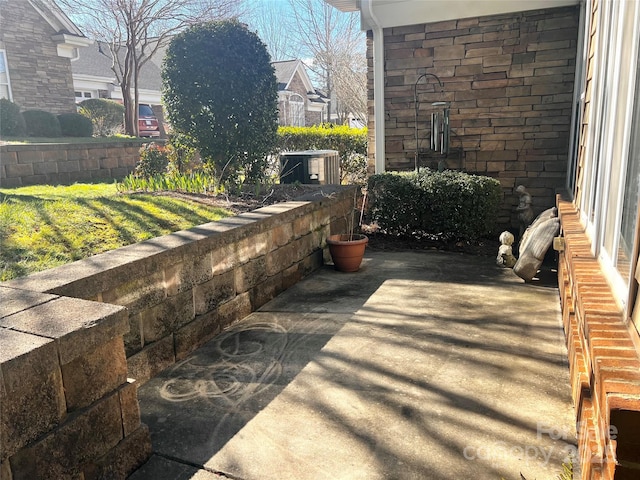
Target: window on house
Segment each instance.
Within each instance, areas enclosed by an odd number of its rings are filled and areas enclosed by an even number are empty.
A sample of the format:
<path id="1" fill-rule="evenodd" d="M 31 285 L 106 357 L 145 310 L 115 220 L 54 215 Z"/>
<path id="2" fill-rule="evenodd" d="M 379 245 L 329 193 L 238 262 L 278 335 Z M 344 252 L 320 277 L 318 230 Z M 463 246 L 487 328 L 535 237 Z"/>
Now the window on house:
<path id="1" fill-rule="evenodd" d="M 0 98 L 4 98 L 12 100 L 12 95 L 10 86 L 8 66 L 6 58 L 5 50 L 0 50 Z"/>
<path id="2" fill-rule="evenodd" d="M 636 226 L 638 215 L 638 209 L 640 182 L 640 70 L 640 50 L 637 57 L 635 95 L 635 106 L 633 111 L 632 128 L 630 136 L 628 159 L 623 192 L 620 228 L 618 232 L 618 250 L 616 258 L 619 273 L 628 285 L 631 274 L 631 267 Z"/>
<path id="3" fill-rule="evenodd" d="M 600 19 L 598 27 L 598 47 L 595 53 L 595 68 L 592 68 L 593 94 L 587 148 L 582 160 L 584 170 L 579 187 L 582 193 L 580 205 L 594 251 L 616 295 L 629 314 L 631 306 L 627 304 L 632 286 L 632 275 L 635 270 L 638 247 L 638 206 L 640 187 L 640 30 L 640 2 L 599 2 Z"/>
<path id="4" fill-rule="evenodd" d="M 75 99 L 76 103 L 82 102 L 82 101 L 87 99 L 94 98 L 92 92 L 88 91 L 75 91 Z"/>
<path id="5" fill-rule="evenodd" d="M 305 126 L 305 121 L 304 100 L 301 95 L 295 94 L 290 97 L 289 101 L 290 117 L 290 125 L 295 126 Z"/>

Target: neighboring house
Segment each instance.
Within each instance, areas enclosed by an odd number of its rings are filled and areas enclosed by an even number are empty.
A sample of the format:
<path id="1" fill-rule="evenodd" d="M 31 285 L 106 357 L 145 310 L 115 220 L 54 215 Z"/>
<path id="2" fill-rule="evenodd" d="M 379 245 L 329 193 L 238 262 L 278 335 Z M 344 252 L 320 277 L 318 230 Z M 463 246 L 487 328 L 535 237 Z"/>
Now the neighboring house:
<path id="1" fill-rule="evenodd" d="M 326 121 L 327 102 L 325 97 L 313 87 L 303 63 L 299 60 L 273 62 L 278 84 L 279 125 L 293 125 L 297 126 L 312 125 Z M 77 102 L 90 98 L 107 98 L 122 101 L 122 94 L 111 68 L 111 56 L 107 45 L 97 42 L 92 47 L 83 50 L 80 57 L 73 65 L 73 77 Z M 158 51 L 156 55 L 141 68 L 139 84 L 139 103 L 146 103 L 155 106 L 161 105 L 161 90 L 162 86 L 161 73 L 162 58 L 167 48 Z"/>
<path id="2" fill-rule="evenodd" d="M 633 0 L 531 0 L 527 1 L 473 0 L 324 0 L 344 11 L 360 11 L 363 28 L 368 30 L 372 108 L 369 117 L 371 167 L 377 171 L 413 167 L 416 155 L 421 164 L 429 164 L 439 157 L 416 144 L 415 125 L 420 124 L 417 132 L 430 131 L 426 116 L 414 118 L 415 81 L 425 72 L 439 76 L 443 87 L 431 79 L 423 85 L 425 112 L 432 101 L 450 102 L 453 153 L 445 160 L 449 166 L 497 177 L 504 188 L 507 211 L 515 208 L 514 188 L 521 183 L 533 192 L 537 210 L 557 204 L 565 243 L 557 267 L 578 432 L 579 461 L 582 479 L 640 479 L 640 269 L 638 262 L 640 227 L 639 202 L 640 174 L 640 2 Z"/>
<path id="3" fill-rule="evenodd" d="M 72 72 L 72 62 L 78 58 L 80 49 L 92 43 L 51 0 L 0 0 L 0 98 L 7 98 L 20 106 L 23 110 L 32 109 L 40 109 L 55 113 L 74 112 L 75 108 Z"/>
<path id="4" fill-rule="evenodd" d="M 121 89 L 111 68 L 112 62 L 112 57 L 108 46 L 102 42 L 95 42 L 91 47 L 83 49 L 78 60 L 73 63 L 72 68 L 76 102 L 80 102 L 89 98 L 106 98 L 118 101 L 123 101 Z M 161 75 L 159 65 L 153 61 L 148 61 L 141 67 L 138 89 L 139 103 L 154 105 L 161 105 Z"/>
<path id="5" fill-rule="evenodd" d="M 278 83 L 278 94 L 279 124 L 285 126 L 311 126 L 327 121 L 327 111 L 328 99 L 319 91 L 314 88 L 301 60 L 272 61 Z"/>

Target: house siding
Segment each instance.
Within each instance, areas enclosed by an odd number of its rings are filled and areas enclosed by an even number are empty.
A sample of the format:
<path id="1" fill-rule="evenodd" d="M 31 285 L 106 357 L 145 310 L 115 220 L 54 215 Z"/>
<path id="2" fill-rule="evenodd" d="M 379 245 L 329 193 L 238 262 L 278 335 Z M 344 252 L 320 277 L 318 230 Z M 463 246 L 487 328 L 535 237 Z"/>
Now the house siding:
<path id="1" fill-rule="evenodd" d="M 592 202 L 595 195 L 602 195 L 625 174 L 624 170 L 612 171 L 610 178 L 600 174 L 596 185 L 591 186 L 590 176 L 599 154 L 594 146 L 605 142 L 605 136 L 599 124 L 606 121 L 603 116 L 610 115 L 620 106 L 605 102 L 603 84 L 615 89 L 611 80 L 599 66 L 599 55 L 608 56 L 603 47 L 609 39 L 603 28 L 606 8 L 622 16 L 628 13 L 623 2 L 612 3 L 608 0 L 589 0 L 587 4 L 585 14 L 589 28 L 585 33 L 586 63 L 583 74 L 582 109 L 577 157 L 576 185 L 573 194 L 574 201 L 558 199 L 557 203 L 565 246 L 559 257 L 558 271 L 563 320 L 567 341 L 574 403 L 578 425 L 578 450 L 582 480 L 620 480 L 640 478 L 640 328 L 631 318 L 640 308 L 637 298 L 633 300 L 638 291 L 638 226 L 636 221 L 635 248 L 629 271 L 637 273 L 629 279 L 627 288 L 614 287 L 610 273 L 611 260 L 605 261 L 600 253 L 604 250 L 598 234 L 587 230 L 597 215 L 605 226 L 609 215 L 620 215 L 620 211 L 594 209 Z M 622 39 L 628 46 L 638 41 L 638 33 Z M 633 67 L 625 65 L 620 75 L 633 75 Z M 615 152 L 607 152 L 603 157 L 613 165 Z M 625 155 L 625 148 L 619 148 L 617 153 Z M 635 161 L 630 151 L 628 161 Z M 616 128 L 624 129 L 624 125 L 617 124 Z"/>
<path id="2" fill-rule="evenodd" d="M 0 48 L 5 49 L 12 90 L 13 101 L 23 109 L 40 109 L 54 113 L 75 112 L 74 91 L 70 59 L 57 56 L 57 47 L 51 36 L 57 33 L 35 9 L 25 0 L 5 0 L 0 11 L 1 37 Z"/>
<path id="3" fill-rule="evenodd" d="M 515 207 L 519 201 L 514 189 L 522 183 L 534 197 L 534 208 L 537 212 L 554 205 L 556 192 L 565 186 L 571 121 L 579 15 L 577 6 L 390 28 L 384 29 L 385 85 L 385 161 L 387 170 L 408 170 L 414 168 L 416 147 L 414 97 L 414 84 L 422 73 L 436 74 L 444 84 L 442 91 L 434 79 L 419 83 L 420 105 L 418 120 L 420 166 L 437 167 L 444 158 L 427 152 L 431 103 L 437 101 L 451 102 L 452 151 L 446 159 L 446 167 L 495 177 L 501 182 L 505 197 L 498 221 L 505 226 L 517 226 Z M 371 40 L 368 44 L 370 88 L 373 80 Z M 369 132 L 373 136 L 372 98 L 369 102 Z M 371 165 L 373 154 L 371 150 L 369 156 Z"/>

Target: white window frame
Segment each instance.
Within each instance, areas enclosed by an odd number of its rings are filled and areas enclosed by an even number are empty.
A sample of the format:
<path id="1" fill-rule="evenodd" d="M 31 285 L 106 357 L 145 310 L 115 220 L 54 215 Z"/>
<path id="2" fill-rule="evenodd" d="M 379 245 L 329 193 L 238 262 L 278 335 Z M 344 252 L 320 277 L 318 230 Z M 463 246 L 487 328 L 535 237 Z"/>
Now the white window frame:
<path id="1" fill-rule="evenodd" d="M 606 176 L 606 187 L 603 192 L 602 214 L 613 217 L 613 228 L 607 229 L 606 222 L 601 222 L 599 240 L 599 259 L 605 273 L 613 288 L 614 292 L 627 292 L 630 285 L 626 283 L 617 266 L 623 203 L 626 184 L 626 179 L 622 172 L 626 172 L 629 159 L 629 151 L 634 109 L 637 63 L 637 45 L 640 38 L 637 20 L 633 30 L 630 56 L 632 65 L 623 65 L 621 56 L 624 30 L 625 15 L 630 11 L 625 7 L 630 6 L 635 8 L 636 19 L 639 11 L 636 0 L 626 0 L 619 3 L 616 28 L 615 59 L 610 83 L 614 86 L 610 111 L 605 113 L 609 117 L 608 140 L 606 147 L 608 152 L 615 152 L 615 129 L 624 127 L 619 145 L 620 164 L 618 169 L 620 174 L 617 178 L 617 195 L 611 195 L 612 185 L 614 179 L 612 162 L 606 162 L 607 169 Z M 620 73 L 630 76 L 626 91 L 620 91 Z M 623 295 L 618 299 L 626 310 L 627 295 Z M 619 113 L 624 117 L 624 122 L 616 122 Z M 606 248 L 608 242 L 611 246 L 610 251 Z M 632 277 L 631 271 L 628 278 Z"/>
<path id="2" fill-rule="evenodd" d="M 626 180 L 625 175 L 630 158 L 631 138 L 635 100 L 636 77 L 639 69 L 638 52 L 640 41 L 640 5 L 634 0 L 622 0 L 618 2 L 600 2 L 599 6 L 603 9 L 599 18 L 598 41 L 594 61 L 592 104 L 589 120 L 589 135 L 584 158 L 581 203 L 581 217 L 591 242 L 591 248 L 611 286 L 618 302 L 626 311 L 628 307 L 628 293 L 632 282 L 633 272 L 627 277 L 618 270 L 618 254 Z M 622 58 L 623 45 L 630 45 L 629 56 L 631 60 Z M 624 89 L 622 80 L 628 77 L 629 82 Z M 635 21 L 625 24 L 632 14 Z M 619 161 L 614 169 L 612 157 Z M 587 13 L 591 7 L 591 2 L 587 2 Z M 632 32 L 624 29 L 631 24 Z M 630 259 L 632 266 L 635 259 Z"/>
<path id="3" fill-rule="evenodd" d="M 98 96 L 95 91 L 85 90 L 75 90 L 74 93 L 76 103 L 79 103 L 85 100 L 91 99 L 94 98 L 98 98 Z M 75 96 L 75 93 L 81 93 L 81 97 Z M 86 96 L 87 92 L 90 96 L 88 97 Z"/>
<path id="4" fill-rule="evenodd" d="M 570 135 L 570 146 L 567 165 L 567 174 L 566 187 L 568 192 L 572 199 L 574 198 L 577 181 L 576 177 L 578 170 L 581 137 L 582 133 L 583 119 L 583 115 L 586 98 L 586 79 L 588 60 L 589 44 L 591 36 L 591 9 L 587 10 L 587 2 L 581 2 L 580 7 L 580 16 L 578 44 L 582 46 L 582 50 L 576 57 L 576 66 L 574 80 L 574 93 L 571 130 Z"/>
<path id="5" fill-rule="evenodd" d="M 599 2 L 600 11 L 598 22 L 598 43 L 594 57 L 595 64 L 592 78 L 595 86 L 592 96 L 592 103 L 589 121 L 590 133 L 585 154 L 585 174 L 581 204 L 581 216 L 586 228 L 586 233 L 591 241 L 591 252 L 596 258 L 599 254 L 599 244 L 600 218 L 598 214 L 601 210 L 602 196 L 602 189 L 598 187 L 604 182 L 602 159 L 604 149 L 602 140 L 606 134 L 606 111 L 609 105 L 606 96 L 605 81 L 608 70 L 608 54 L 610 49 L 611 13 L 612 2 Z M 589 1 L 588 11 L 591 11 L 592 5 Z"/>
<path id="6" fill-rule="evenodd" d="M 8 92 L 8 99 L 9 101 L 13 101 L 12 90 L 11 85 L 9 68 L 6 54 L 6 50 L 2 49 L 0 49 L 0 56 L 2 61 L 3 61 L 6 71 L 6 75 L 7 79 L 6 83 L 0 83 L 0 85 L 6 85 Z"/>
<path id="7" fill-rule="evenodd" d="M 294 93 L 290 95 L 289 100 L 290 126 L 305 126 L 305 109 L 304 98 L 298 94 Z"/>

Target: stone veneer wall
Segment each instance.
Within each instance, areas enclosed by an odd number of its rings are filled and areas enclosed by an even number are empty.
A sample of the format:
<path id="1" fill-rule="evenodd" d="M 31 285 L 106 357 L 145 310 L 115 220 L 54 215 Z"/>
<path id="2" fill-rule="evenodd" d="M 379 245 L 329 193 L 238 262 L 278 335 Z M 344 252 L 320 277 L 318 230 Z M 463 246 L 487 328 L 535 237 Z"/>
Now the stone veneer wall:
<path id="1" fill-rule="evenodd" d="M 57 33 L 27 0 L 3 0 L 0 4 L 0 22 L 2 26 L 0 34 L 0 48 L 6 51 L 7 61 L 13 99 L 23 110 L 32 109 L 46 110 L 54 114 L 76 112 L 74 89 L 70 59 L 58 56 L 57 45 L 51 37 Z"/>
<path id="2" fill-rule="evenodd" d="M 390 28 L 384 29 L 386 170 L 413 170 L 416 147 L 415 135 L 414 84 L 422 73 L 434 73 L 444 82 L 443 92 L 432 77 L 419 83 L 420 109 L 418 122 L 420 135 L 420 164 L 436 168 L 442 157 L 426 154 L 432 101 L 451 101 L 452 152 L 446 160 L 447 167 L 495 177 L 501 182 L 505 196 L 499 223 L 518 225 L 514 209 L 518 202 L 514 189 L 519 184 L 525 185 L 534 198 L 534 207 L 537 212 L 554 205 L 557 189 L 565 187 L 573 98 L 573 89 L 579 18 L 577 6 Z M 369 125 L 370 145 L 373 149 L 374 119 L 370 97 Z M 372 86 L 372 43 L 369 38 L 369 85 Z"/>
<path id="3" fill-rule="evenodd" d="M 122 248 L 0 285 L 0 477 L 14 480 L 40 478 L 122 478 L 146 460 L 150 451 L 148 430 L 140 422 L 135 384 L 144 382 L 206 342 L 230 324 L 241 319 L 323 264 L 324 248 L 328 234 L 345 230 L 347 212 L 353 212 L 355 187 L 324 186 L 305 200 L 283 203 Z"/>
<path id="4" fill-rule="evenodd" d="M 122 143 L 52 144 L 0 145 L 0 186 L 8 188 L 40 184 L 69 184 L 73 182 L 123 178 L 133 170 L 139 158 L 139 148 L 149 140 L 142 140 Z"/>
<path id="5" fill-rule="evenodd" d="M 634 480 L 640 478 L 640 340 L 634 327 L 626 322 L 622 311 L 616 301 L 597 260 L 591 253 L 591 244 L 580 221 L 577 209 L 569 202 L 558 200 L 558 212 L 566 245 L 558 261 L 558 275 L 564 327 L 567 339 L 574 405 L 578 424 L 578 450 L 581 468 L 581 479 Z"/>

